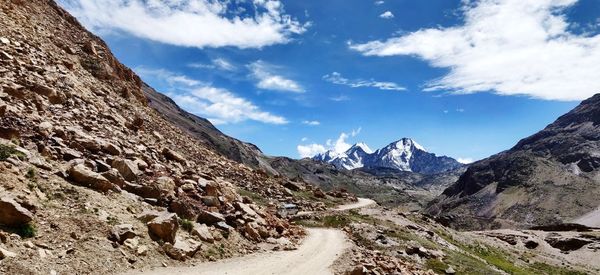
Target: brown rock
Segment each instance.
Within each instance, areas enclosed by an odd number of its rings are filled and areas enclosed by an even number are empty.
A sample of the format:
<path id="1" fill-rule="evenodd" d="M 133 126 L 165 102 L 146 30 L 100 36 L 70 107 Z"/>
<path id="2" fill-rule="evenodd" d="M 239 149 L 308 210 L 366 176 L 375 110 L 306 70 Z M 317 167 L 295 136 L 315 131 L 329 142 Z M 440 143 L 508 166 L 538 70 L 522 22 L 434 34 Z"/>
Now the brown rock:
<path id="1" fill-rule="evenodd" d="M 166 148 L 164 148 L 162 152 L 163 155 L 169 160 L 176 161 L 181 163 L 185 163 L 186 161 L 186 160 L 183 156 L 176 152 L 170 149 Z"/>
<path id="2" fill-rule="evenodd" d="M 191 234 L 198 237 L 203 241 L 207 242 L 212 243 L 214 242 L 214 238 L 209 229 L 207 225 L 203 224 L 194 223 L 194 226 L 192 230 L 191 229 Z"/>
<path id="3" fill-rule="evenodd" d="M 113 160 L 111 166 L 119 171 L 119 172 L 123 177 L 125 180 L 130 181 L 135 181 L 141 173 L 138 168 L 136 164 L 132 161 L 127 159 L 116 158 L 118 159 Z"/>
<path id="4" fill-rule="evenodd" d="M 176 234 L 179 227 L 177 215 L 176 214 L 164 212 L 159 216 L 155 218 L 147 224 L 148 226 L 149 233 L 152 239 L 157 241 L 160 240 L 170 243 L 175 243 Z"/>
<path id="5" fill-rule="evenodd" d="M 102 151 L 103 151 L 111 155 L 112 155 L 116 156 L 121 155 L 121 150 L 118 146 L 111 143 L 103 143 L 101 147 Z"/>
<path id="6" fill-rule="evenodd" d="M 244 228 L 244 230 L 248 237 L 249 238 L 256 241 L 259 241 L 261 238 L 260 234 L 257 228 L 258 226 L 254 223 L 247 223 Z"/>
<path id="7" fill-rule="evenodd" d="M 0 248 L 0 260 L 10 257 L 13 258 L 17 256 L 17 254 L 13 252 L 6 250 L 2 248 Z"/>
<path id="8" fill-rule="evenodd" d="M 175 244 L 167 243 L 163 245 L 162 249 L 167 255 L 173 259 L 177 260 L 184 261 L 188 258 L 194 257 L 194 255 L 201 249 L 201 244 L 193 240 L 189 239 L 185 240 L 181 239 L 178 239 Z"/>
<path id="9" fill-rule="evenodd" d="M 290 181 L 286 181 L 283 185 L 285 187 L 293 191 L 300 191 L 305 189 L 298 183 Z"/>
<path id="10" fill-rule="evenodd" d="M 18 226 L 26 224 L 33 220 L 33 214 L 28 210 L 9 197 L 2 197 L 0 200 L 0 224 L 8 226 Z"/>
<path id="11" fill-rule="evenodd" d="M 117 170 L 113 168 L 108 171 L 102 173 L 101 175 L 111 182 L 112 183 L 120 187 L 121 188 L 123 188 L 125 184 L 126 183 L 124 178 L 121 175 L 118 170 Z"/>
<path id="12" fill-rule="evenodd" d="M 77 183 L 91 188 L 102 192 L 106 192 L 109 190 L 114 189 L 113 183 L 101 175 L 92 171 L 83 164 L 79 164 L 72 167 L 69 171 L 69 178 Z"/>
<path id="13" fill-rule="evenodd" d="M 197 219 L 198 223 L 204 223 L 210 225 L 225 221 L 225 219 L 223 215 L 219 213 L 202 210 L 199 215 Z"/>
<path id="14" fill-rule="evenodd" d="M 134 238 L 138 235 L 134 232 L 133 225 L 129 224 L 122 224 L 120 225 L 115 225 L 111 230 L 109 237 L 109 239 L 117 242 L 120 244 L 122 244 L 128 239 Z"/>

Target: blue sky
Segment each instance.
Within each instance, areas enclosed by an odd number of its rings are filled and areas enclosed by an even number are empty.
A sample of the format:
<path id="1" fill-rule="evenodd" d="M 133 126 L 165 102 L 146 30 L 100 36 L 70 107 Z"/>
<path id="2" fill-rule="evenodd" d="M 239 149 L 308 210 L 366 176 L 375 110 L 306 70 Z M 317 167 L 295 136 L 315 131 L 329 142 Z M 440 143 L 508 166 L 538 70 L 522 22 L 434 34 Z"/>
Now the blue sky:
<path id="1" fill-rule="evenodd" d="M 103 38 L 122 62 L 135 70 L 148 84 L 172 97 L 188 111 L 210 119 L 226 134 L 256 144 L 268 155 L 282 155 L 296 158 L 334 148 L 340 150 L 362 140 L 372 148 L 379 148 L 403 137 L 412 137 L 431 152 L 468 160 L 477 160 L 509 148 L 522 138 L 534 133 L 577 105 L 582 100 L 600 91 L 600 0 L 431 0 L 427 1 L 407 0 L 330 0 L 326 1 L 258 0 L 211 1 L 207 0 L 58 0 L 61 4 L 75 15 L 84 25 Z"/>

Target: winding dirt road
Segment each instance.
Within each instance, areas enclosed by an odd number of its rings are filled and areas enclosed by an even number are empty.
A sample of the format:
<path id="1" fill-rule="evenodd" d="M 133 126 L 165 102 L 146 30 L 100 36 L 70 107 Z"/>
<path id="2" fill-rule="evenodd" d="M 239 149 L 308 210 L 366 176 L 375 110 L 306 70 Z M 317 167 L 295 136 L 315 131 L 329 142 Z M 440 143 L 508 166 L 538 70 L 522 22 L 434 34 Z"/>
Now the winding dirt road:
<path id="1" fill-rule="evenodd" d="M 308 235 L 303 241 L 297 250 L 259 253 L 242 257 L 227 259 L 222 261 L 205 263 L 192 267 L 178 267 L 160 268 L 149 271 L 137 273 L 127 273 L 131 275 L 169 275 L 173 274 L 186 275 L 288 275 L 328 275 L 332 274 L 330 267 L 334 262 L 351 244 L 344 232 L 335 229 L 313 228 L 307 228 Z M 358 202 L 340 206 L 334 209 L 340 211 L 364 207 L 374 204 L 373 200 L 359 198 Z"/>
<path id="2" fill-rule="evenodd" d="M 361 208 L 376 204 L 377 203 L 373 200 L 364 198 L 358 198 L 358 201 L 355 203 L 338 206 L 335 210 L 340 211 L 350 210 L 352 209 Z"/>

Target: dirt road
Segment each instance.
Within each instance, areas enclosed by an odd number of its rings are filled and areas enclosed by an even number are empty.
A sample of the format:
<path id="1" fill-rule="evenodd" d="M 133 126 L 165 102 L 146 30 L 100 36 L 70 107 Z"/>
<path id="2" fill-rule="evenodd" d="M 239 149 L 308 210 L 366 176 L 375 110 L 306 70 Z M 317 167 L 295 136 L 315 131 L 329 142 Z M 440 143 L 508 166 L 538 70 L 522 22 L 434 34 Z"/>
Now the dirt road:
<path id="1" fill-rule="evenodd" d="M 333 263 L 351 244 L 342 231 L 334 229 L 307 228 L 308 235 L 297 250 L 290 251 L 258 253 L 242 257 L 227 259 L 222 261 L 205 263 L 192 267 L 183 267 L 161 268 L 150 271 L 135 273 L 126 273 L 130 275 L 168 275 L 172 274 L 189 275 L 277 275 L 281 274 L 292 275 L 323 275 L 332 274 L 330 267 Z M 374 200 L 358 198 L 358 202 L 337 207 L 335 210 L 342 211 L 364 207 L 375 204 Z"/>
<path id="2" fill-rule="evenodd" d="M 301 275 L 316 274 L 314 275 L 327 274 L 332 274 L 329 268 L 350 244 L 345 235 L 342 231 L 331 229 L 320 229 L 308 228 L 308 236 L 302 243 L 297 250 L 291 251 L 273 252 L 259 253 L 237 258 L 233 258 L 217 262 L 206 263 L 193 267 L 171 268 L 162 268 L 136 274 L 145 275 L 168 275 L 172 274 L 189 275 L 244 275 L 248 274 L 257 275 L 271 275 L 280 274 Z"/>
<path id="3" fill-rule="evenodd" d="M 366 207 L 370 205 L 376 204 L 376 202 L 370 199 L 362 198 L 358 198 L 358 202 L 351 204 L 342 205 L 337 207 L 335 210 L 340 211 L 348 210 L 353 209 Z"/>

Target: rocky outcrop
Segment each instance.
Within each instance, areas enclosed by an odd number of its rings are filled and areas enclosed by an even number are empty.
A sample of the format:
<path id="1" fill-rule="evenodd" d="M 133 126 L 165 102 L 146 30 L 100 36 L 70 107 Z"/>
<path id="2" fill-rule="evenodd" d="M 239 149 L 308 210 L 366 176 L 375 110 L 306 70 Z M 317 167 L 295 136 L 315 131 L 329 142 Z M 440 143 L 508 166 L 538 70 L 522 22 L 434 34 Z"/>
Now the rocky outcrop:
<path id="1" fill-rule="evenodd" d="M 0 224 L 13 227 L 23 225 L 28 223 L 33 220 L 33 215 L 30 211 L 23 207 L 11 198 L 7 197 L 0 197 Z"/>

